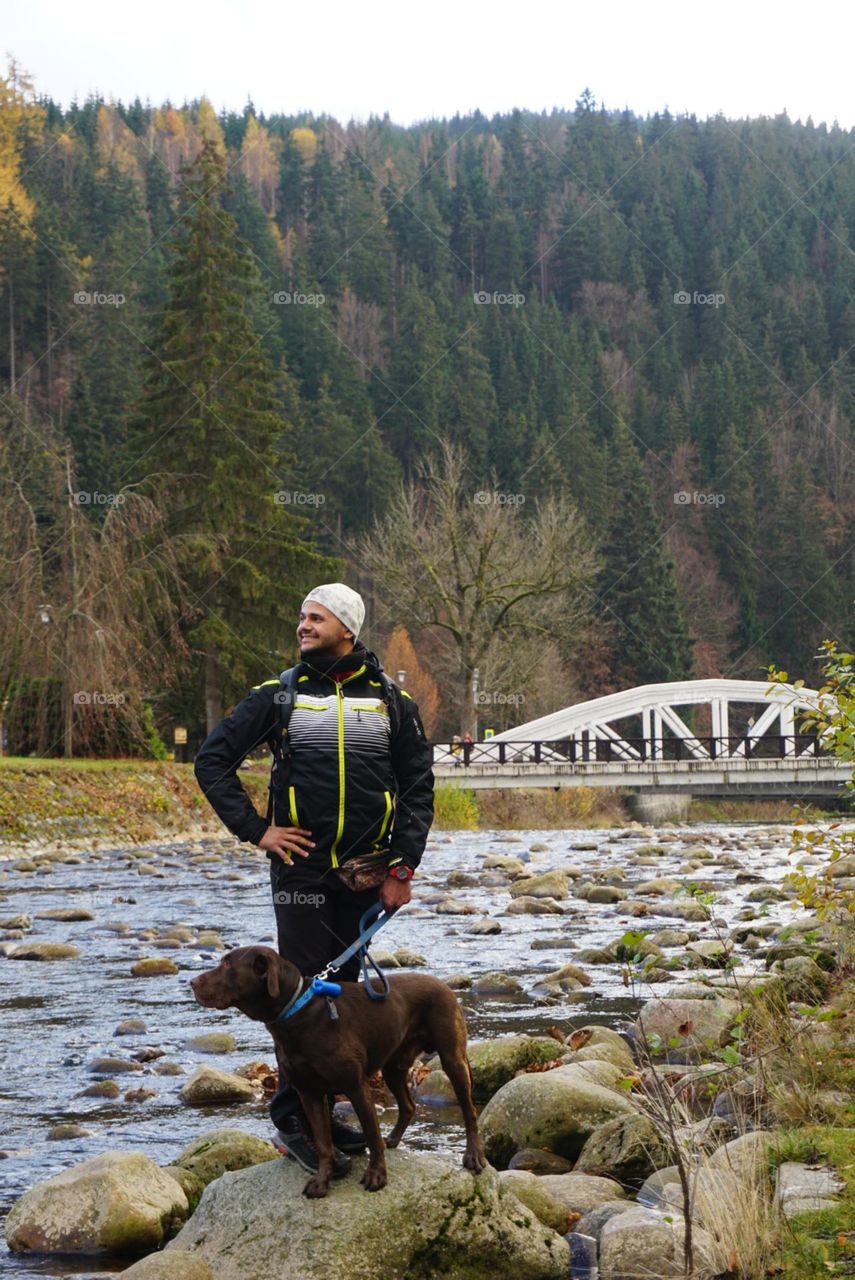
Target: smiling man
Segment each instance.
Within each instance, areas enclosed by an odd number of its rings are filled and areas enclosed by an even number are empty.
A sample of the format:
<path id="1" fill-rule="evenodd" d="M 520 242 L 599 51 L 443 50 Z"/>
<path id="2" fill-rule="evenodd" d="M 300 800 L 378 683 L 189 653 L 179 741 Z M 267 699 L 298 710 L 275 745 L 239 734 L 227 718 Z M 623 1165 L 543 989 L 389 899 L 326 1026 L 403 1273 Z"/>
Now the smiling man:
<path id="1" fill-rule="evenodd" d="M 260 846 L 268 855 L 280 954 L 312 977 L 357 938 L 360 916 L 379 898 L 388 910 L 410 901 L 410 882 L 423 853 L 433 816 L 432 755 L 415 702 L 384 674 L 378 658 L 357 640 L 366 612 L 361 596 L 343 583 L 329 583 L 313 589 L 302 603 L 297 633 L 301 661 L 295 668 L 257 686 L 208 737 L 194 761 L 197 781 L 223 823 L 240 839 Z M 280 1090 L 271 1103 L 271 1116 L 279 1132 L 277 1145 L 310 1172 L 317 1171 L 318 1159 L 296 1092 L 285 1083 L 280 1069 Z M 265 743 L 273 750 L 272 812 L 260 817 L 236 773 L 247 755 Z M 334 1122 L 337 1176 L 348 1170 L 347 1151 L 364 1149 L 364 1135 Z M 354 956 L 336 976 L 336 980 L 357 981 L 359 963 Z"/>

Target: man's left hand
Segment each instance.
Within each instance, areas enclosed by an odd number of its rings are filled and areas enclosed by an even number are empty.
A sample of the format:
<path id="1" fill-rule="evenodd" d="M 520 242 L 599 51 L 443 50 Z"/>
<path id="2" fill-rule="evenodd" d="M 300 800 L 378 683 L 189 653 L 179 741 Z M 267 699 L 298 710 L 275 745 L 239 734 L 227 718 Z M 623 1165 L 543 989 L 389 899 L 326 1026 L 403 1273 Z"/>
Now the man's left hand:
<path id="1" fill-rule="evenodd" d="M 391 911 L 411 901 L 411 882 L 407 880 L 399 880 L 391 876 L 387 876 L 380 889 L 379 897 L 383 906 L 387 911 Z"/>

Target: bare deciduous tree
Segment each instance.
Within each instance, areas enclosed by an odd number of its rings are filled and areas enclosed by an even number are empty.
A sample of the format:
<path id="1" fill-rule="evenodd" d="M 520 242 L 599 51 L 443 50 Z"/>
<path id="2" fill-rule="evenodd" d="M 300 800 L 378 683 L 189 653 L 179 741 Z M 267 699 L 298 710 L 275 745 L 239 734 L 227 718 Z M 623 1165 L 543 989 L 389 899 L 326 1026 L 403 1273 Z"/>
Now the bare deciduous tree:
<path id="1" fill-rule="evenodd" d="M 555 496 L 527 505 L 499 492 L 495 475 L 484 482 L 476 481 L 461 448 L 446 442 L 421 468 L 415 482 L 402 489 L 385 516 L 354 548 L 382 594 L 391 598 L 411 629 L 436 628 L 444 635 L 451 656 L 462 731 L 475 733 L 477 728 L 476 675 L 496 642 L 512 645 L 518 637 L 560 639 L 565 652 L 589 623 L 593 598 L 590 587 L 598 561 L 581 515 L 568 497 Z"/>

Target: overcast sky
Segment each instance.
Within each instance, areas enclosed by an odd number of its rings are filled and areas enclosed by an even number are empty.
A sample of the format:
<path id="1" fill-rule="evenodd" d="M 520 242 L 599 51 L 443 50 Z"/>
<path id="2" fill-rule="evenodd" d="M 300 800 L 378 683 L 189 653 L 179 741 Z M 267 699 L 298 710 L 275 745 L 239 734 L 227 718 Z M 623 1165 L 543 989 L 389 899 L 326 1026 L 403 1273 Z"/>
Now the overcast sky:
<path id="1" fill-rule="evenodd" d="M 643 115 L 663 108 L 705 116 L 721 111 L 730 117 L 788 112 L 791 117 L 855 126 L 855 94 L 851 65 L 855 9 L 850 0 L 835 0 L 806 7 L 755 0 L 725 0 L 699 7 L 682 0 L 635 1 L 505 0 L 474 4 L 461 0 L 373 0 L 360 4 L 338 0 L 256 0 L 153 0 L 132 7 L 102 0 L 26 0 L 4 14 L 5 47 L 35 79 L 36 89 L 64 105 L 98 90 L 107 99 L 185 102 L 206 94 L 215 106 L 241 110 L 249 97 L 265 113 L 327 112 L 342 121 L 386 112 L 399 123 L 481 109 L 487 115 L 518 106 L 531 109 L 569 108 L 587 85 L 608 108 L 629 107 Z"/>

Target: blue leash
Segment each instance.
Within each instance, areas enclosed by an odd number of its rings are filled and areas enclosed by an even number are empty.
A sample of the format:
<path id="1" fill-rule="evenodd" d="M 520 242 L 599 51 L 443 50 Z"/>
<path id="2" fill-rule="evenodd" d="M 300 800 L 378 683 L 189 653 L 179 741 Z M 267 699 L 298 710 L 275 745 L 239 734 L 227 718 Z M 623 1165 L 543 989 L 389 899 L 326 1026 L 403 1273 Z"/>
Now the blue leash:
<path id="1" fill-rule="evenodd" d="M 316 995 L 323 995 L 329 999 L 341 994 L 341 984 L 325 980 L 328 974 L 337 972 L 353 955 L 359 953 L 365 989 L 371 1000 L 382 1001 L 387 997 L 390 987 L 388 978 L 369 954 L 368 944 L 373 935 L 391 919 L 395 912 L 386 912 L 381 902 L 377 902 L 367 909 L 360 919 L 359 927 L 360 931 L 356 940 L 321 971 L 303 991 L 299 989 L 274 1021 L 286 1020 L 295 1014 Z M 374 971 L 374 975 L 380 980 L 382 991 L 375 992 L 368 969 L 369 964 Z"/>

